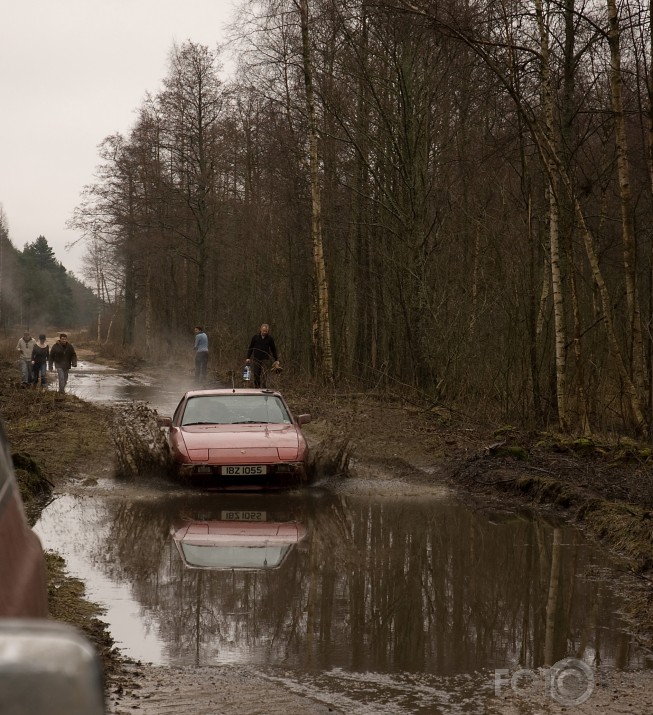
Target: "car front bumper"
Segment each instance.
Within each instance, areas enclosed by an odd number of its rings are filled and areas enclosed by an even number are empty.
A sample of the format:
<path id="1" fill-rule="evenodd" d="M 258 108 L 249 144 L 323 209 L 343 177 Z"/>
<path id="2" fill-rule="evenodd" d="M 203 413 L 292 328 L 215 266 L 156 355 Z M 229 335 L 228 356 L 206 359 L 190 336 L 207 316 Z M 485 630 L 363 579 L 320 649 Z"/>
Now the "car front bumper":
<path id="1" fill-rule="evenodd" d="M 206 483 L 207 486 L 231 488 L 245 487 L 249 489 L 259 487 L 263 489 L 297 485 L 306 483 L 306 465 L 302 462 L 283 462 L 265 465 L 267 470 L 264 475 L 224 475 L 220 472 L 223 465 L 217 465 L 196 462 L 179 464 L 177 468 L 178 474 L 181 478 L 197 483 Z"/>

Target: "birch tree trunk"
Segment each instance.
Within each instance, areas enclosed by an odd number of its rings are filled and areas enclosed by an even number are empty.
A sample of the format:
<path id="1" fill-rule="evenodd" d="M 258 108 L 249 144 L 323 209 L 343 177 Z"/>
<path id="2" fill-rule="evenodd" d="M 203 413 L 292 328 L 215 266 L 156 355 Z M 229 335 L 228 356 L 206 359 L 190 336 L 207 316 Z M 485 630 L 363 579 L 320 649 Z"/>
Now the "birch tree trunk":
<path id="1" fill-rule="evenodd" d="M 102 276 L 99 264 L 96 261 L 95 269 L 97 300 L 97 334 L 96 341 L 99 345 L 101 341 L 102 313 L 103 306 L 102 281 Z"/>
<path id="2" fill-rule="evenodd" d="M 591 270 L 600 298 L 608 346 L 625 389 L 637 432 L 643 436 L 648 436 L 648 428 L 643 411 L 639 392 L 624 361 L 623 352 L 619 345 L 614 327 L 611 297 L 601 269 L 592 234 L 587 223 L 585 215 L 578 199 L 574 194 L 572 181 L 567 170 L 562 161 L 558 147 L 546 130 L 544 131 L 530 120 L 533 137 L 537 143 L 551 183 L 558 181 L 563 185 L 572 201 Z M 536 4 L 541 5 L 541 0 L 536 0 Z"/>
<path id="3" fill-rule="evenodd" d="M 549 224 L 550 262 L 554 315 L 555 339 L 556 391 L 558 422 L 561 430 L 566 431 L 568 427 L 566 391 L 566 342 L 565 305 L 561 267 L 560 263 L 559 210 L 554 179 L 551 179 L 549 189 Z"/>
<path id="4" fill-rule="evenodd" d="M 299 5 L 302 39 L 302 55 L 309 137 L 309 151 L 311 198 L 311 230 L 314 276 L 314 310 L 312 336 L 317 368 L 329 382 L 334 379 L 334 373 L 329 312 L 329 295 L 323 246 L 318 146 L 317 126 L 309 34 L 309 21 L 308 0 L 299 0 Z"/>
<path id="5" fill-rule="evenodd" d="M 556 615 L 560 586 L 561 555 L 562 539 L 562 532 L 560 528 L 553 529 L 553 541 L 551 553 L 550 572 L 546 606 L 545 629 L 544 656 L 544 665 L 552 665 L 554 661 L 555 651 L 555 635 Z"/>
<path id="6" fill-rule="evenodd" d="M 566 371 L 566 341 L 565 302 L 563 290 L 559 228 L 560 224 L 557 181 L 555 167 L 550 167 L 549 172 L 549 187 L 548 191 L 549 209 L 549 242 L 552 289 L 554 312 L 555 340 L 556 391 L 558 422 L 561 430 L 568 430 Z M 542 85 L 545 120 L 545 130 L 549 144 L 553 147 L 559 147 L 554 119 L 553 91 L 551 84 L 550 55 L 548 35 L 549 30 L 545 22 L 541 0 L 535 0 L 535 4 L 540 40 Z"/>

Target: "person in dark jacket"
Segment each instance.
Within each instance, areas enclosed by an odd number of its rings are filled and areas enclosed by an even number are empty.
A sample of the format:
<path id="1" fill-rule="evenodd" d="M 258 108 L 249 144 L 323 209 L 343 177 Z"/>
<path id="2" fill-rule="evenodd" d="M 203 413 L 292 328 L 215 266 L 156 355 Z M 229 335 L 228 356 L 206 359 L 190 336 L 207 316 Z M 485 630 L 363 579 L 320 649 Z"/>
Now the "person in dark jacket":
<path id="1" fill-rule="evenodd" d="M 75 350 L 71 343 L 68 343 L 67 333 L 61 333 L 59 339 L 50 350 L 49 365 L 50 372 L 53 368 L 53 363 L 56 368 L 58 379 L 58 389 L 59 393 L 64 393 L 68 378 L 69 370 L 73 367 L 77 367 L 77 358 Z"/>
<path id="2" fill-rule="evenodd" d="M 266 387 L 266 378 L 268 370 L 280 370 L 277 351 L 274 339 L 269 333 L 269 324 L 263 323 L 260 327 L 259 333 L 255 334 L 251 339 L 247 353 L 246 360 L 246 364 L 251 364 L 252 368 L 254 388 Z M 271 368 L 270 367 L 270 361 L 274 361 Z"/>
<path id="3" fill-rule="evenodd" d="M 46 371 L 49 360 L 49 346 L 46 341 L 46 336 L 42 333 L 34 346 L 32 352 L 32 361 L 33 383 L 36 387 L 40 381 L 41 387 L 47 387 L 47 375 Z"/>

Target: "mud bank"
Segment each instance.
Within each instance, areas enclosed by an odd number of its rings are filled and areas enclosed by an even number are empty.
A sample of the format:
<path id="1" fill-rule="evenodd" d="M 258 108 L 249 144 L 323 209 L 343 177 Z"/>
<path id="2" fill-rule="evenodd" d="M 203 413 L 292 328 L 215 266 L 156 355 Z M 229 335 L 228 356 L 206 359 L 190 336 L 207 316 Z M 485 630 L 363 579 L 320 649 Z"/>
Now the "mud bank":
<path id="1" fill-rule="evenodd" d="M 553 511 L 563 516 L 619 557 L 623 570 L 615 589 L 623 599 L 623 611 L 639 643 L 644 649 L 653 652 L 653 499 L 653 478 L 650 458 L 643 449 L 632 445 L 566 441 L 516 435 L 512 438 L 521 451 L 515 456 L 501 447 L 487 448 L 457 466 L 449 478 L 450 483 L 466 491 L 484 503 L 499 502 L 504 505 L 525 504 L 539 510 Z"/>

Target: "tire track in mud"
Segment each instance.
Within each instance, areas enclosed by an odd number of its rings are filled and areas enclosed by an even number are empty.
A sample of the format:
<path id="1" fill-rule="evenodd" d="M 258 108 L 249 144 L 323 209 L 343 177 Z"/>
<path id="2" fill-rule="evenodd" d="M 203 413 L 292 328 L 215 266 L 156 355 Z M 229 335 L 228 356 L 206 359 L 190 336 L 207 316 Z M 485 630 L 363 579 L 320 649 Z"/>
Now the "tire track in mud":
<path id="1" fill-rule="evenodd" d="M 109 694 L 108 715 L 176 715 L 185 712 L 195 715 L 225 715 L 236 713 L 244 715 L 327 715 L 342 712 L 329 706 L 292 693 L 245 668 L 236 666 L 174 668 L 162 666 L 139 666 L 132 684 L 126 688 L 115 689 Z"/>

